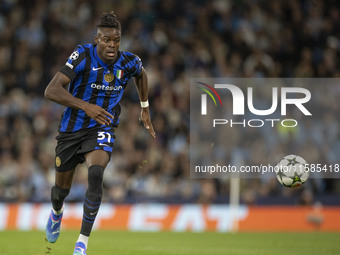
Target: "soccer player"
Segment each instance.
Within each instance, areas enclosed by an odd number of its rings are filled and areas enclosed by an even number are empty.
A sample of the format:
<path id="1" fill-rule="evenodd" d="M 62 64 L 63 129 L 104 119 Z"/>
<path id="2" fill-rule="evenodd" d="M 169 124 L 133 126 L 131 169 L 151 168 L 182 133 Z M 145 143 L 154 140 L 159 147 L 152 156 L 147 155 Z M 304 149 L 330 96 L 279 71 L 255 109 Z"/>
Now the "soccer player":
<path id="1" fill-rule="evenodd" d="M 121 26 L 114 12 L 103 14 L 97 27 L 97 33 L 94 38 L 95 44 L 78 45 L 65 64 L 55 75 L 46 88 L 45 97 L 52 101 L 65 106 L 59 128 L 59 134 L 56 138 L 58 142 L 56 147 L 55 170 L 56 168 L 55 184 L 52 188 L 51 193 L 52 209 L 46 227 L 46 239 L 53 244 L 59 237 L 64 208 L 64 200 L 70 191 L 76 166 L 80 163 L 86 162 L 88 169 L 88 187 L 84 199 L 82 223 L 79 237 L 75 245 L 74 254 L 86 255 L 87 243 L 97 214 L 101 203 L 103 183 L 103 174 L 111 154 L 115 137 L 114 130 L 118 125 L 120 112 L 120 102 L 126 86 L 130 78 L 133 77 L 138 91 L 141 105 L 141 111 L 140 118 L 151 136 L 155 138 L 155 134 L 149 112 L 147 75 L 142 65 L 140 58 L 129 52 L 119 51 L 121 36 Z"/>

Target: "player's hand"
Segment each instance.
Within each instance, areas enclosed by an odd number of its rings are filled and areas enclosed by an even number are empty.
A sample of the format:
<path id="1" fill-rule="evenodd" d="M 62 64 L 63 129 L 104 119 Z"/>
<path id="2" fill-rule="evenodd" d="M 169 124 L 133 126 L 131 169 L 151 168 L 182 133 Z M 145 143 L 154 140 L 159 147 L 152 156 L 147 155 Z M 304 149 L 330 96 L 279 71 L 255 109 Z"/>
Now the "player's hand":
<path id="1" fill-rule="evenodd" d="M 110 118 L 114 120 L 114 116 L 113 116 L 108 112 L 101 107 L 97 105 L 88 103 L 84 109 L 85 113 L 91 118 L 98 122 L 99 124 L 104 125 L 109 125 L 111 122 Z"/>
<path id="2" fill-rule="evenodd" d="M 149 107 L 145 107 L 147 108 L 142 108 L 140 115 L 140 120 L 143 122 L 144 126 L 149 132 L 152 137 L 156 138 L 156 135 L 151 122 L 151 118 L 149 112 Z"/>

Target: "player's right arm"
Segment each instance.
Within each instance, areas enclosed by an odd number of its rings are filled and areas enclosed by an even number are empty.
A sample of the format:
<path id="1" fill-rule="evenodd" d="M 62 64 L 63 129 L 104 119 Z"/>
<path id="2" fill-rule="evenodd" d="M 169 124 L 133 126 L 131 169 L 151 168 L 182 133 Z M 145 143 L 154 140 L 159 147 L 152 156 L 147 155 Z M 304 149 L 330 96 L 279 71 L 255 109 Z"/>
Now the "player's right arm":
<path id="1" fill-rule="evenodd" d="M 111 121 L 110 121 L 109 117 L 113 119 L 114 117 L 109 113 L 99 106 L 94 104 L 89 103 L 81 99 L 74 97 L 71 93 L 66 90 L 67 85 L 71 82 L 70 78 L 61 72 L 57 72 L 56 74 L 46 88 L 44 94 L 46 98 L 50 100 L 59 104 L 77 109 L 83 110 L 88 116 L 96 121 L 102 125 L 109 125 Z"/>

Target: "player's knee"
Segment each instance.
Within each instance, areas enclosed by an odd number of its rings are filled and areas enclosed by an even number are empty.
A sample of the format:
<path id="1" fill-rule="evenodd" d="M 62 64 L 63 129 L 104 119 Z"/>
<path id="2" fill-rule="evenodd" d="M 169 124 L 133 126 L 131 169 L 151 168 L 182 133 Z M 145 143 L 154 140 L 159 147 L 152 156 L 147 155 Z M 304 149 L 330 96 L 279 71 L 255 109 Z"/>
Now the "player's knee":
<path id="1" fill-rule="evenodd" d="M 64 189 L 56 185 L 52 187 L 51 194 L 51 198 L 52 202 L 63 202 L 65 198 L 66 198 L 70 191 L 70 189 Z"/>
<path id="2" fill-rule="evenodd" d="M 91 165 L 93 166 L 89 167 L 88 176 L 88 182 L 89 186 L 88 187 L 88 191 L 93 195 L 101 198 L 102 192 L 103 181 L 104 167 L 97 165 Z"/>

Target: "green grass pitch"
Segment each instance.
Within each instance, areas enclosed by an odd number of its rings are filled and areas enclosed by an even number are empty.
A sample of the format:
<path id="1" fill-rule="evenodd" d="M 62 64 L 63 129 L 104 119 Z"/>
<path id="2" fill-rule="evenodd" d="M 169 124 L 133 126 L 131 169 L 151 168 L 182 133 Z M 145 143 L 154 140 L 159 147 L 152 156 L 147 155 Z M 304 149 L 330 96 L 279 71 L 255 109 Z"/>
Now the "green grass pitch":
<path id="1" fill-rule="evenodd" d="M 113 255 L 117 254 L 122 255 L 250 255 L 300 255 L 304 254 L 313 255 L 325 255 L 340 254 L 340 233 L 323 233 L 319 232 L 309 233 L 212 233 L 208 232 L 204 233 L 195 233 L 187 232 L 183 233 L 163 232 L 152 233 L 138 232 L 112 231 L 95 231 L 91 234 L 87 255 Z M 2 231 L 0 234 L 0 255 L 7 255 L 17 254 L 24 255 L 63 255 L 72 254 L 75 242 L 78 236 L 78 231 L 62 231 L 60 238 L 55 244 L 49 244 L 44 239 L 44 233 L 39 231 L 31 231 L 27 232 L 17 231 Z"/>

